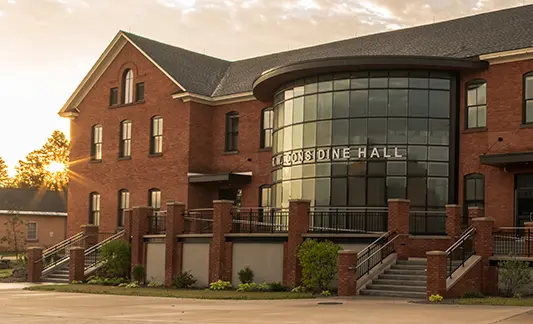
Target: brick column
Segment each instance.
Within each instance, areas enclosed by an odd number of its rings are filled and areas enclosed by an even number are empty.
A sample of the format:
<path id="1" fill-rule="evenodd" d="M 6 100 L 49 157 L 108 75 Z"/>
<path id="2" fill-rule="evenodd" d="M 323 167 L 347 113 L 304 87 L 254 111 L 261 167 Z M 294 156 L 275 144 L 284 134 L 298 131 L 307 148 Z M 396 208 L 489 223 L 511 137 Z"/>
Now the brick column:
<path id="1" fill-rule="evenodd" d="M 446 285 L 447 273 L 446 269 L 447 261 L 447 257 L 446 252 L 438 251 L 429 251 L 426 253 L 427 259 L 427 276 L 426 280 L 427 284 L 427 297 L 432 296 L 430 295 L 438 294 L 444 297 L 446 293 L 447 289 Z"/>
<path id="2" fill-rule="evenodd" d="M 84 241 L 84 248 L 87 249 L 97 244 L 98 240 L 99 226 L 95 225 L 82 225 L 83 233 L 87 236 Z"/>
<path id="3" fill-rule="evenodd" d="M 85 254 L 84 256 L 85 249 L 82 247 L 73 247 L 70 249 L 69 272 L 69 282 L 75 281 L 82 281 L 86 278 L 84 276 L 85 260 Z"/>
<path id="4" fill-rule="evenodd" d="M 28 282 L 41 282 L 42 267 L 43 263 L 42 260 L 43 252 L 43 248 L 39 247 L 29 247 L 27 250 L 28 257 L 27 266 L 27 278 Z"/>
<path id="5" fill-rule="evenodd" d="M 289 200 L 288 239 L 285 251 L 286 255 L 284 257 L 284 269 L 283 276 L 285 286 L 294 287 L 299 285 L 301 281 L 301 268 L 297 257 L 299 245 L 303 242 L 303 235 L 309 231 L 309 223 L 310 221 L 309 216 L 310 200 Z"/>
<path id="6" fill-rule="evenodd" d="M 469 225 L 471 225 L 474 218 L 483 218 L 484 216 L 484 209 L 480 207 L 468 207 L 468 213 Z"/>
<path id="7" fill-rule="evenodd" d="M 130 242 L 132 233 L 132 224 L 133 210 L 130 208 L 124 210 L 124 228 L 125 234 L 124 236 L 127 242 Z"/>
<path id="8" fill-rule="evenodd" d="M 462 223 L 463 221 L 461 209 L 462 207 L 458 205 L 451 204 L 446 206 L 446 231 L 447 235 L 451 237 L 453 243 L 462 233 Z"/>
<path id="9" fill-rule="evenodd" d="M 474 241 L 474 249 L 477 255 L 482 257 L 481 261 L 483 269 L 482 288 L 481 292 L 488 295 L 496 293 L 498 289 L 497 286 L 498 281 L 497 278 L 497 267 L 489 265 L 489 259 L 493 253 L 494 242 L 493 235 L 494 223 L 495 223 L 494 219 L 488 218 L 473 218 L 472 223 L 476 230 Z"/>
<path id="10" fill-rule="evenodd" d="M 180 202 L 167 202 L 166 208 L 167 212 L 166 221 L 166 227 L 165 270 L 165 286 L 169 287 L 172 283 L 172 278 L 177 274 L 181 272 L 182 248 L 182 244 L 177 242 L 176 235 L 184 233 L 184 218 L 185 204 Z"/>
<path id="11" fill-rule="evenodd" d="M 388 231 L 395 231 L 393 235 L 397 234 L 402 236 L 395 240 L 395 248 L 398 260 L 406 260 L 409 256 L 409 252 L 407 247 L 409 239 L 410 225 L 410 201 L 405 199 L 388 199 Z"/>
<path id="12" fill-rule="evenodd" d="M 533 256 L 533 222 L 525 222 L 524 225 L 524 227 L 526 227 L 525 235 L 528 239 L 529 243 L 529 250 L 526 250 L 526 254 L 527 252 L 529 256 Z"/>
<path id="13" fill-rule="evenodd" d="M 337 273 L 338 281 L 338 296 L 355 296 L 357 292 L 357 283 L 355 267 L 356 267 L 358 251 L 342 250 L 338 252 L 338 269 Z"/>
<path id="14" fill-rule="evenodd" d="M 132 268 L 137 265 L 145 265 L 144 250 L 144 237 L 148 232 L 149 222 L 149 218 L 147 218 L 153 214 L 153 208 L 145 206 L 138 206 L 133 208 L 131 227 L 132 238 L 131 241 L 131 264 Z"/>
<path id="15" fill-rule="evenodd" d="M 232 217 L 231 212 L 233 205 L 233 201 L 223 200 L 213 201 L 213 231 L 212 240 L 210 245 L 209 258 L 209 281 L 211 282 L 219 280 L 231 280 L 231 266 L 232 260 L 225 260 L 228 254 L 226 250 L 229 246 L 225 240 L 225 234 L 230 233 L 232 226 Z"/>

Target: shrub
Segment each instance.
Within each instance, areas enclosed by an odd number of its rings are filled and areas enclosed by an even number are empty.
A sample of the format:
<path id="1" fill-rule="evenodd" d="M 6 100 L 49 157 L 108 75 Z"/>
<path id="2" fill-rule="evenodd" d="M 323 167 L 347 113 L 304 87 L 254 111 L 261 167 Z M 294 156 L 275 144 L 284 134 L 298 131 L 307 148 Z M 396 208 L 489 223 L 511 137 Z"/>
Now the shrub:
<path id="1" fill-rule="evenodd" d="M 225 281 L 219 280 L 218 281 L 210 283 L 209 289 L 212 290 L 227 290 L 232 288 L 231 284 L 229 281 Z"/>
<path id="2" fill-rule="evenodd" d="M 443 298 L 443 297 L 437 294 L 436 295 L 432 295 L 429 297 L 429 301 L 433 303 L 435 303 L 442 302 Z"/>
<path id="3" fill-rule="evenodd" d="M 270 291 L 270 285 L 265 282 L 262 283 L 257 285 L 256 290 L 258 291 L 267 292 L 265 291 Z"/>
<path id="4" fill-rule="evenodd" d="M 92 285 L 98 285 L 115 286 L 119 285 L 123 283 L 128 283 L 128 280 L 124 278 L 105 278 L 96 276 L 92 276 L 87 279 L 87 284 Z"/>
<path id="5" fill-rule="evenodd" d="M 144 282 L 145 273 L 145 269 L 143 265 L 137 264 L 139 265 L 135 265 L 132 270 L 132 274 L 133 280 L 140 283 Z"/>
<path id="6" fill-rule="evenodd" d="M 122 240 L 116 240 L 110 242 L 106 244 L 102 247 L 102 252 L 101 261 L 103 262 L 103 266 L 100 272 L 103 276 L 110 278 L 118 277 L 125 278 L 129 278 L 131 266 L 131 261 L 130 245 Z"/>
<path id="7" fill-rule="evenodd" d="M 294 288 L 291 291 L 291 292 L 296 293 L 303 293 L 308 291 L 308 288 L 304 286 L 298 286 Z"/>
<path id="8" fill-rule="evenodd" d="M 174 277 L 173 280 L 172 285 L 174 288 L 181 289 L 191 288 L 196 282 L 197 281 L 191 273 L 190 271 L 186 271 L 179 274 Z"/>
<path id="9" fill-rule="evenodd" d="M 255 283 L 240 283 L 238 287 L 237 292 L 249 292 L 253 291 L 257 289 L 257 284 Z"/>
<path id="10" fill-rule="evenodd" d="M 133 281 L 135 282 L 132 282 L 128 284 L 125 286 L 123 287 L 128 288 L 138 288 L 140 287 L 138 282 L 137 281 Z"/>
<path id="11" fill-rule="evenodd" d="M 159 288 L 163 286 L 161 283 L 154 281 L 152 281 L 147 284 L 147 287 L 152 288 Z"/>
<path id="12" fill-rule="evenodd" d="M 269 286 L 269 290 L 273 292 L 285 292 L 290 290 L 290 288 L 286 286 L 279 282 L 275 282 L 277 283 L 270 283 Z"/>
<path id="13" fill-rule="evenodd" d="M 331 292 L 329 290 L 325 290 L 321 292 L 321 295 L 325 297 L 327 297 L 332 296 Z"/>
<path id="14" fill-rule="evenodd" d="M 500 270 L 500 275 L 501 281 L 505 288 L 504 294 L 508 297 L 513 296 L 517 291 L 517 290 L 526 285 L 532 283 L 531 273 L 529 267 L 528 262 L 526 262 L 515 260 L 508 260 L 506 261 L 502 261 L 498 263 Z"/>
<path id="15" fill-rule="evenodd" d="M 306 239 L 300 246 L 298 252 L 298 256 L 300 264 L 302 267 L 302 280 L 305 286 L 318 290 L 327 290 L 330 283 L 336 276 L 337 268 L 337 257 L 338 251 L 342 249 L 339 245 L 327 240 L 319 242 L 319 241 L 312 239 Z"/>
<path id="16" fill-rule="evenodd" d="M 239 271 L 238 274 L 239 279 L 242 284 L 251 283 L 253 282 L 254 274 L 252 270 L 247 266 Z"/>
<path id="17" fill-rule="evenodd" d="M 474 299 L 484 298 L 484 295 L 480 292 L 474 291 L 472 292 L 467 292 L 463 294 L 462 298 L 467 299 L 475 298 Z"/>

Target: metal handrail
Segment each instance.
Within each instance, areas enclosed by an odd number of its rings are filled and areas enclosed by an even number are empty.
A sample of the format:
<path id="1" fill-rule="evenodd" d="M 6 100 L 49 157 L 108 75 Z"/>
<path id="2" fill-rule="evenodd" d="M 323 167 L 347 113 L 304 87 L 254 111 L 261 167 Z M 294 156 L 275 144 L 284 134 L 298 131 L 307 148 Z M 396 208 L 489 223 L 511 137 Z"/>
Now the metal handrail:
<path id="1" fill-rule="evenodd" d="M 451 278 L 453 273 L 460 267 L 465 265 L 467 259 L 474 255 L 475 255 L 475 250 L 473 246 L 472 249 L 469 253 L 466 253 L 465 249 L 463 246 L 468 239 L 472 238 L 476 231 L 476 228 L 470 227 L 455 243 L 446 250 L 447 270 L 447 278 Z M 463 247 L 462 250 L 461 263 L 454 268 L 454 261 L 453 254 L 459 247 Z"/>
<path id="2" fill-rule="evenodd" d="M 388 207 L 310 207 L 310 210 L 318 210 L 322 212 L 327 212 L 332 211 L 330 212 L 335 212 L 339 210 L 362 210 L 383 211 L 388 211 Z"/>
<path id="3" fill-rule="evenodd" d="M 445 251 L 448 255 L 449 254 L 454 250 L 456 249 L 458 245 L 459 245 L 464 241 L 470 237 L 477 230 L 473 227 L 469 227 L 460 238 Z"/>
<path id="4" fill-rule="evenodd" d="M 371 249 L 372 247 L 377 246 L 379 241 L 385 237 L 388 236 L 394 232 L 392 230 L 385 233 L 378 238 L 359 252 L 358 251 L 358 255 L 360 254 L 364 254 L 366 251 Z"/>
<path id="5" fill-rule="evenodd" d="M 404 234 L 397 234 L 394 238 L 390 240 L 379 249 L 376 251 L 371 255 L 356 265 L 356 270 L 360 267 L 367 261 L 379 253 L 386 247 L 396 240 L 398 238 L 402 236 L 407 236 Z"/>
<path id="6" fill-rule="evenodd" d="M 48 256 L 53 253 L 57 251 L 55 250 L 60 250 L 71 243 L 72 241 L 76 241 L 85 234 L 83 233 L 85 232 L 80 232 L 50 247 L 44 250 L 42 254 L 43 258 Z"/>
<path id="7" fill-rule="evenodd" d="M 113 235 L 86 250 L 84 254 L 85 258 L 85 260 L 88 260 L 87 256 L 88 256 L 94 253 L 98 253 L 98 249 L 99 250 L 104 246 L 110 242 L 119 239 L 125 235 L 125 231 L 123 230 Z M 101 263 L 101 260 L 97 260 L 95 257 L 95 261 L 94 263 L 90 263 L 89 265 L 85 264 L 84 268 L 84 272 L 85 271 Z"/>

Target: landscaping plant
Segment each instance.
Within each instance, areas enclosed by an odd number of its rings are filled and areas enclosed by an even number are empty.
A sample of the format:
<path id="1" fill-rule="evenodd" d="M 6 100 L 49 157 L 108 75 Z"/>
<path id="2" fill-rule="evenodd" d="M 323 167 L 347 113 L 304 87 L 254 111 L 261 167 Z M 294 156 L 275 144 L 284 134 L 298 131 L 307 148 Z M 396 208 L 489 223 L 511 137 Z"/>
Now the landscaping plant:
<path id="1" fill-rule="evenodd" d="M 156 281 L 152 281 L 147 284 L 147 287 L 152 288 L 159 288 L 163 286 L 162 284 Z"/>
<path id="2" fill-rule="evenodd" d="M 323 241 L 319 241 L 312 239 L 306 239 L 300 246 L 298 252 L 298 256 L 300 264 L 302 267 L 302 280 L 304 285 L 317 291 L 322 291 L 327 290 L 331 281 L 334 280 L 337 272 L 337 257 L 338 251 L 342 249 L 339 245 L 327 240 Z"/>
<path id="3" fill-rule="evenodd" d="M 253 282 L 254 274 L 252 270 L 251 270 L 248 266 L 243 269 L 241 269 L 238 273 L 238 277 L 240 281 L 242 284 L 251 283 Z"/>
<path id="4" fill-rule="evenodd" d="M 515 260 L 509 260 L 505 261 L 498 262 L 500 272 L 499 276 L 505 288 L 504 294 L 508 297 L 514 296 L 520 288 L 532 283 L 531 272 L 529 268 L 528 262 Z"/>
<path id="5" fill-rule="evenodd" d="M 469 299 L 485 298 L 484 297 L 484 295 L 480 292 L 474 291 L 472 292 L 467 292 L 463 294 L 462 298 Z"/>
<path id="6" fill-rule="evenodd" d="M 218 281 L 210 283 L 209 289 L 212 290 L 227 290 L 232 288 L 231 284 L 229 281 L 225 281 L 219 280 Z"/>
<path id="7" fill-rule="evenodd" d="M 238 288 L 237 289 L 238 292 L 248 292 L 255 291 L 257 288 L 257 284 L 252 282 L 253 283 L 243 283 L 239 284 Z"/>
<path id="8" fill-rule="evenodd" d="M 121 278 L 129 278 L 130 274 L 131 266 L 131 260 L 130 245 L 122 240 L 117 240 L 109 242 L 102 247 L 102 253 L 101 260 L 103 263 L 102 269 L 98 272 L 103 276 L 110 278 L 120 277 Z"/>
<path id="9" fill-rule="evenodd" d="M 196 282 L 197 281 L 191 273 L 190 271 L 180 273 L 173 278 L 172 286 L 175 288 L 180 289 L 184 289 L 191 288 Z"/>
<path id="10" fill-rule="evenodd" d="M 290 290 L 290 288 L 286 286 L 279 282 L 274 282 L 276 283 L 270 283 L 269 286 L 269 291 L 276 292 L 285 292 Z"/>
<path id="11" fill-rule="evenodd" d="M 145 274 L 145 269 L 143 265 L 137 264 L 139 265 L 135 265 L 132 270 L 132 274 L 133 280 L 140 283 L 144 282 Z"/>
<path id="12" fill-rule="evenodd" d="M 0 242 L 7 242 L 8 247 L 11 251 L 15 252 L 16 260 L 20 262 L 23 258 L 26 245 L 26 238 L 24 229 L 26 225 L 22 219 L 20 218 L 18 209 L 14 206 L 9 206 L 9 209 L 7 221 L 3 224 L 6 235 L 0 238 Z"/>
<path id="13" fill-rule="evenodd" d="M 442 302 L 443 298 L 443 297 L 437 294 L 436 294 L 429 296 L 429 301 L 433 303 L 437 303 Z"/>

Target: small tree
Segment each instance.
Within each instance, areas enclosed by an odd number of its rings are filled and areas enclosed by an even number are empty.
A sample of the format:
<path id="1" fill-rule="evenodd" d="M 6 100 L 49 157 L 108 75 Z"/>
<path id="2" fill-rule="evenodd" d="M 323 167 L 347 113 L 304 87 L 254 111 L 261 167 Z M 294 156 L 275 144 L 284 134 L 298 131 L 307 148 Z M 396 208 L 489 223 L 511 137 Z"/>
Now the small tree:
<path id="1" fill-rule="evenodd" d="M 102 251 L 101 260 L 103 264 L 101 271 L 102 276 L 109 278 L 129 278 L 131 267 L 131 258 L 130 245 L 122 240 L 116 240 L 108 243 L 102 247 Z"/>
<path id="2" fill-rule="evenodd" d="M 505 287 L 505 295 L 509 297 L 514 296 L 517 291 L 522 287 L 532 283 L 531 271 L 530 271 L 528 262 L 523 261 L 519 261 L 514 259 L 514 260 L 501 261 L 498 264 L 500 272 L 500 277 L 502 282 Z"/>
<path id="3" fill-rule="evenodd" d="M 306 239 L 300 246 L 298 252 L 298 256 L 300 264 L 302 267 L 302 280 L 304 285 L 310 288 L 323 291 L 328 289 L 330 282 L 335 278 L 337 271 L 337 257 L 338 251 L 342 249 L 339 245 L 327 240 L 319 242 L 319 241 L 312 239 Z"/>
<path id="4" fill-rule="evenodd" d="M 19 214 L 18 209 L 13 206 L 11 206 L 9 211 L 9 215 L 7 220 L 4 224 L 6 235 L 0 239 L 1 242 L 7 242 L 8 246 L 11 251 L 15 252 L 17 261 L 23 261 L 23 252 L 25 251 L 26 243 L 24 229 L 25 222 L 20 218 Z"/>

